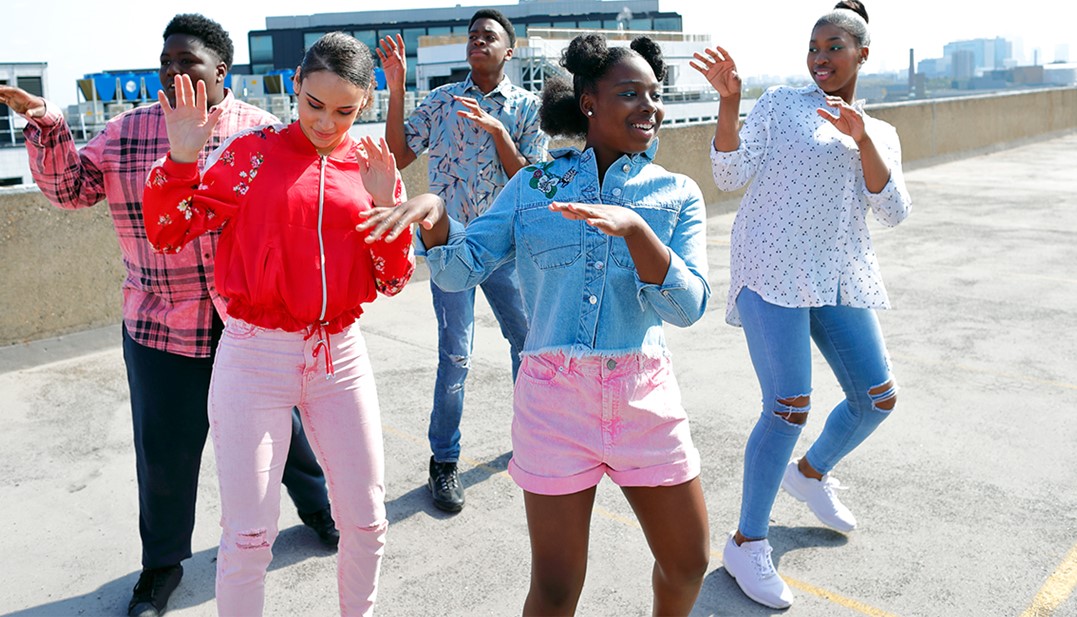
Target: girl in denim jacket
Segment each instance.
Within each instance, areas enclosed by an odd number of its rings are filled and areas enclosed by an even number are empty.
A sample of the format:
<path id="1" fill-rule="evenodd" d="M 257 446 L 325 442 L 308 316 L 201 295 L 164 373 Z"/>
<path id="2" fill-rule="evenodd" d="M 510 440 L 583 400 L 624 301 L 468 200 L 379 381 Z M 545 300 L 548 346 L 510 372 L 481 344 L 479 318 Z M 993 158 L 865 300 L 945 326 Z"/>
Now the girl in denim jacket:
<path id="1" fill-rule="evenodd" d="M 390 241 L 416 221 L 434 282 L 448 291 L 474 287 L 504 262 L 515 260 L 531 324 L 514 393 L 513 455 L 508 472 L 523 490 L 532 550 L 532 579 L 523 614 L 569 614 L 574 612 L 584 582 L 590 520 L 598 482 L 608 474 L 633 506 L 654 555 L 654 614 L 688 614 L 697 596 L 709 561 L 709 529 L 699 477 L 700 465 L 665 344 L 662 321 L 686 327 L 703 316 L 710 290 L 706 280 L 705 209 L 699 187 L 687 177 L 669 172 L 652 162 L 664 111 L 660 96 L 665 67 L 657 44 L 639 37 L 629 47 L 609 47 L 599 34 L 574 38 L 560 61 L 574 76 L 573 83 L 548 80 L 543 95 L 542 128 L 552 135 L 585 136 L 585 150 L 568 148 L 551 152 L 552 160 L 525 168 L 512 178 L 488 212 L 464 227 L 447 216 L 436 196 L 421 196 L 401 208 L 378 211 L 359 227 L 371 230 L 370 242 L 387 232 Z"/>

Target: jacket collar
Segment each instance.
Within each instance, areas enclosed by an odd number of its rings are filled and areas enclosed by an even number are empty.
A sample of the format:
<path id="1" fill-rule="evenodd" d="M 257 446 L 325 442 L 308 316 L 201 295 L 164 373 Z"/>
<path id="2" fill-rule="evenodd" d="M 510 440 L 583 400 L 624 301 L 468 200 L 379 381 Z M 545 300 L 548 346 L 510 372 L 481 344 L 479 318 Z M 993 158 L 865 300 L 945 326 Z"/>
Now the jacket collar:
<path id="1" fill-rule="evenodd" d="M 284 137 L 296 151 L 306 153 L 316 157 L 321 156 L 315 147 L 305 135 L 297 119 L 287 126 L 282 132 Z M 336 160 L 356 160 L 354 150 L 356 143 L 350 134 L 346 134 L 344 140 L 327 157 Z"/>
<path id="2" fill-rule="evenodd" d="M 652 142 L 646 151 L 638 153 L 627 153 L 621 156 L 618 160 L 626 160 L 634 164 L 645 164 L 653 161 L 659 145 L 659 138 L 656 137 Z M 572 155 L 581 156 L 586 152 L 590 153 L 588 157 L 593 158 L 593 149 L 589 148 L 582 151 L 576 147 L 570 147 L 560 148 L 549 151 L 550 157 L 555 159 L 572 156 Z"/>

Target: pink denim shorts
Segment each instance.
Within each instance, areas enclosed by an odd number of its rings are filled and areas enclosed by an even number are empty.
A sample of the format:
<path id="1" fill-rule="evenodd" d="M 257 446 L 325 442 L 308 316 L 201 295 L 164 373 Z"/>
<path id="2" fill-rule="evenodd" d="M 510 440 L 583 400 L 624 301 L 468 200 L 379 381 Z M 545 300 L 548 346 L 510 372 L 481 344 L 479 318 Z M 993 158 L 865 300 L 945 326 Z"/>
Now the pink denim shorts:
<path id="1" fill-rule="evenodd" d="M 515 385 L 512 430 L 513 455 L 507 471 L 524 491 L 546 495 L 570 494 L 596 486 L 607 473 L 618 486 L 674 486 L 691 480 L 700 474 L 700 457 L 691 440 L 688 421 L 669 358 L 642 355 L 570 357 L 560 352 L 523 356 Z"/>

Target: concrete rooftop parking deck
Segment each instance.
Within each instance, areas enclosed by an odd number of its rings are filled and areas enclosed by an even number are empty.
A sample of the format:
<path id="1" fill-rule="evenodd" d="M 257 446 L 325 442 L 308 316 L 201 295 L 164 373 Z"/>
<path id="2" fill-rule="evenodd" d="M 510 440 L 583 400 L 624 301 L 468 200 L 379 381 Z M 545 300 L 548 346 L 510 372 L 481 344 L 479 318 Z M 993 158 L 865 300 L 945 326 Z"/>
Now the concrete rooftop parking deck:
<path id="1" fill-rule="evenodd" d="M 703 462 L 702 478 L 712 525 L 712 561 L 693 614 L 704 615 L 1077 615 L 1077 419 L 1071 397 L 1077 395 L 1077 132 L 1015 148 L 906 172 L 914 203 L 912 216 L 895 229 L 874 228 L 877 250 L 895 310 L 880 313 L 901 391 L 893 416 L 834 472 L 849 489 L 841 495 L 861 524 L 849 537 L 821 527 L 806 507 L 783 493 L 776 500 L 770 537 L 776 564 L 798 597 L 789 611 L 772 611 L 747 600 L 721 566 L 724 535 L 736 526 L 744 443 L 759 411 L 759 393 L 741 331 L 724 323 L 731 213 L 709 217 L 711 302 L 705 319 L 687 330 L 667 327 L 675 368 Z M 128 397 L 117 326 L 0 350 L 0 613 L 16 615 L 122 615 L 139 570 L 137 497 Z M 425 485 L 428 453 L 425 434 L 436 363 L 436 334 L 425 269 L 400 296 L 375 302 L 362 319 L 378 382 L 385 432 L 389 531 L 376 613 L 383 616 L 519 614 L 529 581 L 529 550 L 521 492 L 504 472 L 510 455 L 511 380 L 506 346 L 485 304 L 480 313 L 463 426 L 462 477 L 467 489 L 467 507 L 454 517 L 432 508 Z M 608 479 L 600 486 L 593 518 L 589 570 L 578 613 L 584 616 L 649 615 L 651 556 L 629 506 Z M 279 536 L 267 581 L 266 615 L 336 615 L 335 559 L 301 523 L 285 496 Z M 219 513 L 212 443 L 206 445 L 194 549 L 168 614 L 174 617 L 215 616 L 213 584 Z M 802 454 L 841 393 L 824 361 L 816 354 L 812 416 L 795 454 Z"/>

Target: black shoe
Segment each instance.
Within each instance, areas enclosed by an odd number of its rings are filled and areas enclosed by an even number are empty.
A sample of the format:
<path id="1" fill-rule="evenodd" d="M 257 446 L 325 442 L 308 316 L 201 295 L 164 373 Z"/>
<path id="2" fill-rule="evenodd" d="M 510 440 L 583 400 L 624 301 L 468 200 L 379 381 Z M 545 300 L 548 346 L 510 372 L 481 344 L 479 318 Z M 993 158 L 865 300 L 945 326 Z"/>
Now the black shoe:
<path id="1" fill-rule="evenodd" d="M 133 617 L 157 617 L 164 612 L 169 598 L 178 585 L 182 577 L 183 569 L 179 564 L 172 566 L 143 570 L 133 590 L 133 594 L 128 607 L 128 616 Z"/>
<path id="2" fill-rule="evenodd" d="M 432 494 L 434 505 L 441 510 L 449 512 L 460 512 L 464 505 L 464 490 L 460 481 L 456 462 L 447 462 L 443 463 L 437 462 L 431 456 L 428 486 Z"/>
<path id="3" fill-rule="evenodd" d="M 312 513 L 307 514 L 299 513 L 300 518 L 304 524 L 316 532 L 321 541 L 329 548 L 334 549 L 338 547 L 340 536 L 331 513 L 330 507 L 326 507 L 325 509 Z"/>

